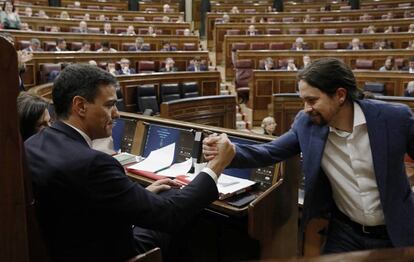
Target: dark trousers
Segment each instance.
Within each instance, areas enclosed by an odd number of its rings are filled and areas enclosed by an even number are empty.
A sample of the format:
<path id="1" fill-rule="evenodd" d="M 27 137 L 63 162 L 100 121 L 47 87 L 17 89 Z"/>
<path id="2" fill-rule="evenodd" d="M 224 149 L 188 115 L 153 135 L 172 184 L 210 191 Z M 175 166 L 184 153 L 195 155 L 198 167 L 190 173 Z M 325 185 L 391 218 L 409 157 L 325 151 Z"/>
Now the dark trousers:
<path id="1" fill-rule="evenodd" d="M 344 218 L 345 215 L 335 215 L 335 211 L 329 223 L 326 241 L 323 250 L 323 254 L 347 252 L 364 250 L 385 248 L 389 248 L 393 247 L 388 235 L 386 232 L 380 232 L 383 230 L 378 230 L 379 232 L 364 233 L 359 225 L 352 221 L 348 218 Z"/>

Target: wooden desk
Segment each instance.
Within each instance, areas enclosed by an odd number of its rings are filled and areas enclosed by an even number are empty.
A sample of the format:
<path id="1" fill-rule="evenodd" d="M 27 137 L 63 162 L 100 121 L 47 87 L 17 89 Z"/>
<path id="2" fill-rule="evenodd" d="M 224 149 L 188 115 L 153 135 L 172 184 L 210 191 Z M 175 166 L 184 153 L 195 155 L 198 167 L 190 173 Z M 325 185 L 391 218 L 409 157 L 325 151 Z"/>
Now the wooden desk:
<path id="1" fill-rule="evenodd" d="M 150 1 L 148 2 L 140 2 L 139 7 L 139 11 L 144 11 L 148 8 L 154 8 L 161 12 L 163 11 L 163 6 L 165 3 L 161 1 L 161 2 Z M 168 3 L 172 9 L 176 12 L 179 10 L 179 3 Z M 167 15 L 169 14 L 167 13 L 166 13 Z"/>
<path id="2" fill-rule="evenodd" d="M 334 39 L 341 47 L 351 42 L 353 38 L 357 38 L 368 47 L 372 47 L 375 42 L 385 39 L 387 39 L 394 44 L 394 49 L 405 49 L 413 35 L 412 33 L 398 33 L 386 34 L 379 33 L 370 35 L 356 34 L 348 34 L 326 35 L 312 35 L 304 36 L 304 41 L 306 42 L 310 49 L 317 50 L 323 49 L 323 44 L 326 42 L 332 42 Z M 226 35 L 224 40 L 222 57 L 224 57 L 226 65 L 231 63 L 231 52 L 233 44 L 243 42 L 248 44 L 255 43 L 263 43 L 282 42 L 291 46 L 297 37 L 303 37 L 303 35 L 278 35 L 277 37 L 268 35 L 250 36 L 230 35 Z M 219 62 L 220 56 L 216 57 Z"/>
<path id="3" fill-rule="evenodd" d="M 162 12 L 156 12 L 134 11 L 123 11 L 119 10 L 115 12 L 112 10 L 103 10 L 83 9 L 60 7 L 41 6 L 33 5 L 19 4 L 15 4 L 19 9 L 19 13 L 23 19 L 24 15 L 24 11 L 26 7 L 31 7 L 34 14 L 38 13 L 39 10 L 43 10 L 51 18 L 60 16 L 61 11 L 66 11 L 73 19 L 73 16 L 82 16 L 86 14 L 86 13 L 90 14 L 91 18 L 97 17 L 102 14 L 109 18 L 111 23 L 112 23 L 113 18 L 117 17 L 119 14 L 123 16 L 126 21 L 133 21 L 135 17 L 145 17 L 147 21 L 152 21 L 154 17 L 161 17 L 166 14 Z M 177 9 L 178 12 L 168 13 L 169 18 L 178 18 L 179 15 L 183 15 L 183 12 L 179 13 Z"/>
<path id="4" fill-rule="evenodd" d="M 274 183 L 270 188 L 263 192 L 257 192 L 259 195 L 257 199 L 250 203 L 247 207 L 239 208 L 232 207 L 221 201 L 216 201 L 209 207 L 207 212 L 211 215 L 216 216 L 225 216 L 229 227 L 234 227 L 233 223 L 239 223 L 243 220 L 244 227 L 238 228 L 239 233 L 242 231 L 253 239 L 259 240 L 260 246 L 260 256 L 254 259 L 290 257 L 296 254 L 297 228 L 297 176 L 299 173 L 299 163 L 297 158 L 285 161 L 281 173 L 281 178 Z M 224 132 L 230 135 L 242 138 L 251 139 L 262 142 L 270 141 L 273 138 L 233 130 L 171 120 L 167 120 L 157 117 L 149 117 L 126 113 L 121 113 L 121 117 L 133 119 L 137 119 L 137 123 L 133 141 L 132 152 L 139 153 L 143 145 L 143 135 L 145 132 L 145 126 L 152 123 L 178 127 L 180 128 L 198 130 L 206 130 L 219 133 Z M 227 236 L 221 235 L 220 238 L 231 239 L 230 242 L 225 243 L 225 252 L 230 252 L 234 255 L 245 252 L 245 250 L 241 250 L 239 246 L 233 247 L 234 243 L 238 243 L 239 240 L 232 236 Z M 129 174 L 135 179 L 145 184 L 150 183 L 150 180 L 135 175 Z M 239 259 L 232 259 L 221 258 L 222 261 L 246 260 L 239 257 Z M 205 258 L 201 261 L 217 261 L 217 257 L 213 257 L 213 259 L 209 260 Z M 207 236 L 202 235 L 200 240 L 206 242 Z M 210 251 L 203 250 L 205 256 L 209 256 Z M 213 243 L 206 243 L 210 246 Z"/>
<path id="5" fill-rule="evenodd" d="M 279 28 L 283 20 L 281 19 L 288 17 L 293 18 L 295 22 L 302 22 L 305 16 L 308 15 L 313 19 L 312 23 L 319 21 L 324 17 L 332 17 L 334 21 L 344 20 L 347 19 L 353 21 L 358 21 L 363 12 L 371 16 L 374 20 L 382 18 L 380 17 L 388 12 L 393 12 L 395 17 L 402 18 L 405 10 L 413 12 L 414 11 L 414 7 L 398 7 L 396 8 L 377 9 L 357 10 L 345 10 L 328 12 L 322 11 L 313 11 L 293 12 L 272 12 L 268 13 L 264 12 L 260 13 L 255 12 L 256 21 L 260 21 L 261 17 L 268 19 L 268 18 L 275 19 L 279 24 L 266 23 L 267 27 L 270 28 L 274 27 Z M 221 19 L 223 15 L 222 13 L 208 13 L 206 22 L 208 42 L 208 47 L 209 49 L 214 47 L 214 32 L 216 21 L 216 19 Z M 251 19 L 252 15 L 247 13 L 231 14 L 229 13 L 231 23 L 245 23 L 245 29 L 250 23 L 244 22 L 248 19 Z M 297 23 L 288 23 L 292 25 Z M 382 29 L 381 27 L 376 29 Z"/>
<path id="6" fill-rule="evenodd" d="M 169 57 L 175 61 L 175 65 L 182 71 L 185 71 L 189 64 L 190 60 L 197 56 L 204 60 L 208 61 L 208 51 L 178 51 L 162 52 L 147 51 L 143 52 L 120 52 L 112 53 L 80 52 L 33 52 L 33 58 L 30 62 L 26 63 L 26 71 L 24 74 L 24 81 L 26 88 L 41 84 L 39 73 L 42 65 L 48 63 L 53 63 L 55 64 L 64 62 L 69 63 L 86 63 L 90 60 L 95 60 L 97 63 L 102 62 L 113 62 L 120 61 L 121 58 L 128 58 L 131 63 L 131 68 L 137 69 L 139 61 L 155 61 L 155 69 L 157 70 L 162 62 Z"/>
<path id="7" fill-rule="evenodd" d="M 272 103 L 272 98 L 273 94 L 284 93 L 295 93 L 297 89 L 297 82 L 296 78 L 297 72 L 291 71 L 272 71 L 254 70 L 252 78 L 249 85 L 250 87 L 249 106 L 253 111 L 253 125 L 259 125 L 264 117 L 268 116 L 268 104 Z M 355 70 L 354 73 L 357 81 L 357 85 L 361 90 L 366 82 L 380 82 L 385 84 L 386 94 L 390 96 L 403 96 L 405 88 L 409 81 L 414 81 L 414 74 L 410 74 L 406 72 L 384 72 L 365 70 Z M 277 121 L 276 134 L 280 134 L 284 131 L 283 126 L 278 123 Z M 282 119 L 279 116 L 278 119 Z"/>
<path id="8" fill-rule="evenodd" d="M 119 2 L 111 1 L 105 2 L 93 1 L 89 0 L 91 1 L 81 1 L 81 7 L 83 8 L 87 8 L 87 6 L 97 6 L 101 9 L 105 6 L 111 6 L 116 8 L 116 10 L 128 10 L 128 2 L 126 1 L 117 1 Z M 73 5 L 74 3 L 74 1 L 70 0 L 61 0 L 61 5 L 64 6 Z"/>
<path id="9" fill-rule="evenodd" d="M 364 38 L 367 34 L 361 34 L 363 29 L 373 24 L 377 29 L 380 32 L 387 26 L 399 27 L 399 32 L 407 32 L 410 24 L 413 23 L 413 19 L 394 19 L 392 20 L 351 21 L 342 21 L 322 22 L 302 23 L 304 22 L 294 23 L 254 23 L 255 27 L 258 31 L 260 36 L 266 36 L 266 29 L 270 29 L 273 28 L 281 30 L 281 34 L 277 35 L 267 36 L 273 39 L 271 42 L 285 42 L 285 49 L 290 49 L 295 41 L 286 41 L 284 36 L 291 36 L 289 30 L 295 29 L 302 30 L 302 33 L 298 33 L 295 38 L 301 36 L 308 45 L 309 49 L 323 49 L 323 43 L 335 41 L 341 43 L 341 48 L 346 48 L 350 41 L 342 39 L 351 36 L 353 37 Z M 224 52 L 222 48 L 226 48 L 226 43 L 223 44 L 227 31 L 231 29 L 240 29 L 240 35 L 233 35 L 244 39 L 239 42 L 252 42 L 247 40 L 253 37 L 248 35 L 244 32 L 248 29 L 249 24 L 245 23 L 226 23 L 224 24 L 218 24 L 215 26 L 214 37 L 214 44 L 213 48 L 215 49 L 218 63 L 222 61 L 221 52 Z M 342 28 L 355 28 L 355 34 L 341 34 Z M 324 35 L 323 32 L 324 29 L 337 29 L 338 34 Z M 319 29 L 321 34 L 305 34 L 307 29 Z M 312 43 L 311 40 L 319 36 L 323 36 L 326 38 L 320 43 Z M 383 33 L 378 33 L 374 35 L 382 35 L 382 37 L 390 39 L 394 33 L 385 35 Z M 372 44 L 368 42 L 362 41 L 362 43 L 366 44 L 365 48 L 372 48 Z M 407 42 L 412 36 L 411 32 L 407 38 Z M 398 48 L 400 46 L 394 46 L 394 48 Z M 226 57 L 230 56 L 227 52 Z"/>
<path id="10" fill-rule="evenodd" d="M 133 25 L 137 34 L 139 28 L 144 28 L 146 29 L 150 26 L 154 27 L 155 30 L 162 30 L 162 34 L 167 35 L 176 35 L 176 29 L 190 29 L 190 23 L 176 23 L 174 22 L 168 23 L 149 21 L 140 22 L 132 21 L 111 21 L 112 28 L 112 32 L 117 32 L 114 30 L 121 29 L 126 29 L 129 25 Z M 45 19 L 36 17 L 23 17 L 20 19 L 24 22 L 28 23 L 32 30 L 37 31 L 45 31 L 45 27 L 58 26 L 61 30 L 61 32 L 71 32 L 71 27 L 78 27 L 80 20 L 66 20 L 62 19 L 54 18 Z M 88 27 L 93 27 L 98 28 L 102 31 L 103 26 L 106 21 L 87 20 Z"/>
<path id="11" fill-rule="evenodd" d="M 236 104 L 237 106 L 236 96 L 232 95 L 216 95 L 212 96 L 204 96 L 192 98 L 181 99 L 168 102 L 162 102 L 160 110 L 160 116 L 164 118 L 173 119 L 195 123 L 226 128 L 235 129 L 236 125 Z"/>
<path id="12" fill-rule="evenodd" d="M 392 56 L 397 59 L 403 59 L 407 61 L 408 58 L 414 55 L 414 50 L 400 49 L 375 50 L 369 49 L 355 51 L 349 50 L 311 50 L 301 51 L 279 50 L 240 50 L 236 52 L 236 59 L 251 59 L 253 62 L 253 69 L 259 69 L 260 60 L 264 60 L 265 58 L 270 57 L 274 60 L 276 66 L 279 60 L 284 60 L 288 58 L 293 58 L 297 67 L 300 68 L 303 66 L 303 55 L 309 55 L 312 60 L 325 57 L 334 57 L 342 59 L 345 63 L 349 65 L 354 69 L 356 68 L 356 59 L 368 59 L 374 61 L 374 69 L 378 69 L 383 66 L 387 56 Z M 225 73 L 226 78 L 234 77 L 234 70 L 231 64 L 226 64 Z"/>
<path id="13" fill-rule="evenodd" d="M 296 115 L 299 111 L 303 109 L 303 103 L 298 94 L 296 93 L 279 93 L 277 94 L 273 94 L 273 114 L 278 125 L 275 132 L 278 136 L 282 134 L 289 130 L 293 122 Z M 385 96 L 376 96 L 375 99 L 381 100 L 386 102 L 395 103 L 400 103 L 409 106 L 414 113 L 414 98 L 410 97 L 405 97 L 397 96 L 399 97 Z"/>

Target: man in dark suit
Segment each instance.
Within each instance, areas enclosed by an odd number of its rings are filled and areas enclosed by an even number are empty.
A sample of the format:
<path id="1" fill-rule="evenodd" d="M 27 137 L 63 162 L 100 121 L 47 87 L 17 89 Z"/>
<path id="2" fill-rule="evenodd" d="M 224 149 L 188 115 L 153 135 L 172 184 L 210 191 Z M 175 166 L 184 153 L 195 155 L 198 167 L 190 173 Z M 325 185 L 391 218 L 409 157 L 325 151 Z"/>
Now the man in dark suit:
<path id="1" fill-rule="evenodd" d="M 136 74 L 136 72 L 134 68 L 130 68 L 130 61 L 128 59 L 124 58 L 122 58 L 120 62 L 121 68 L 122 69 L 117 70 L 116 73 L 118 75 L 125 75 Z"/>
<path id="2" fill-rule="evenodd" d="M 92 140 L 111 136 L 113 120 L 119 116 L 116 106 L 117 97 L 115 88 L 118 84 L 116 78 L 107 72 L 97 67 L 84 64 L 74 64 L 65 68 L 55 81 L 52 95 L 58 120 L 49 128 L 44 129 L 25 142 L 26 154 L 32 178 L 33 187 L 41 228 L 53 261 L 124 261 L 156 246 L 160 246 L 163 253 L 164 261 L 182 261 L 172 255 L 175 250 L 173 238 L 177 233 L 182 234 L 183 225 L 191 221 L 200 210 L 218 197 L 216 180 L 229 161 L 215 160 L 209 162 L 199 175 L 187 186 L 181 190 L 167 191 L 173 187 L 177 187 L 177 183 L 168 179 L 159 180 L 145 188 L 130 180 L 125 174 L 123 166 L 111 156 L 91 148 Z M 221 144 L 219 155 L 224 157 L 234 150 L 229 144 Z M 157 193 L 162 191 L 170 192 L 164 196 Z"/>
<path id="3" fill-rule="evenodd" d="M 408 106 L 382 102 L 375 100 L 361 99 L 361 92 L 357 87 L 355 78 L 350 67 L 340 60 L 333 58 L 323 58 L 313 62 L 298 74 L 299 93 L 305 104 L 304 110 L 297 115 L 291 129 L 280 137 L 269 143 L 251 146 L 237 145 L 235 155 L 230 167 L 259 167 L 282 161 L 300 153 L 303 155 L 303 169 L 305 176 L 305 195 L 302 219 L 304 224 L 312 218 L 319 216 L 327 211 L 332 212 L 323 253 L 332 253 L 390 247 L 402 247 L 414 245 L 414 194 L 411 189 L 403 163 L 405 153 L 414 158 L 414 118 L 411 110 Z M 210 137 L 204 141 L 203 149 L 206 159 L 214 159 L 214 142 L 226 142 L 220 138 Z"/>
<path id="4" fill-rule="evenodd" d="M 208 67 L 203 63 L 201 62 L 201 58 L 197 56 L 191 61 L 189 66 L 188 66 L 186 71 L 193 71 L 197 72 L 202 71 L 208 71 Z"/>
<path id="5" fill-rule="evenodd" d="M 57 52 L 64 51 L 68 51 L 66 47 L 67 47 L 67 45 L 65 39 L 61 38 L 58 38 L 56 41 L 56 46 L 51 49 L 50 51 Z"/>
<path id="6" fill-rule="evenodd" d="M 28 47 L 22 50 L 29 52 L 39 51 L 43 51 L 44 50 L 40 47 L 41 45 L 40 40 L 36 38 L 32 38 L 30 41 L 30 43 L 29 47 Z"/>
<path id="7" fill-rule="evenodd" d="M 135 45 L 130 47 L 129 47 L 128 51 L 150 51 L 149 47 L 146 45 L 144 45 L 144 39 L 141 37 L 137 37 L 135 41 Z"/>
<path id="8" fill-rule="evenodd" d="M 159 72 L 174 72 L 178 71 L 178 68 L 174 66 L 175 62 L 172 58 L 168 58 L 165 60 L 165 64 L 164 67 L 160 68 Z"/>

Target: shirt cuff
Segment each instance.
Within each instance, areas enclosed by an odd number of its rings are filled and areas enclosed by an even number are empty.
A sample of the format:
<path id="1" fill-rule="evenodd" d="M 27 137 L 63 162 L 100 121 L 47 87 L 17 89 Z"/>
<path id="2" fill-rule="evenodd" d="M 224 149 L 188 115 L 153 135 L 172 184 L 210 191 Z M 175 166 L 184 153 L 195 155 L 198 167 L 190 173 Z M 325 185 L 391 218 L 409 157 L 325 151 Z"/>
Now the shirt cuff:
<path id="1" fill-rule="evenodd" d="M 207 173 L 214 181 L 217 185 L 218 177 L 215 173 L 214 171 L 207 167 L 204 167 L 201 172 Z"/>

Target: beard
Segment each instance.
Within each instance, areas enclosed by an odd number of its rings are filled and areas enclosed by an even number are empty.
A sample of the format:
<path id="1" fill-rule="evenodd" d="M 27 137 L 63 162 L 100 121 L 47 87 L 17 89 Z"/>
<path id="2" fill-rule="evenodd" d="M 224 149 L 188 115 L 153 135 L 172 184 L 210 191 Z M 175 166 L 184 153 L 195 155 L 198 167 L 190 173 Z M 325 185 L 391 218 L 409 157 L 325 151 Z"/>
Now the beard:
<path id="1" fill-rule="evenodd" d="M 326 125 L 327 123 L 327 122 L 321 114 L 316 112 L 312 112 L 307 114 L 310 116 L 312 122 L 317 125 L 322 126 Z"/>

